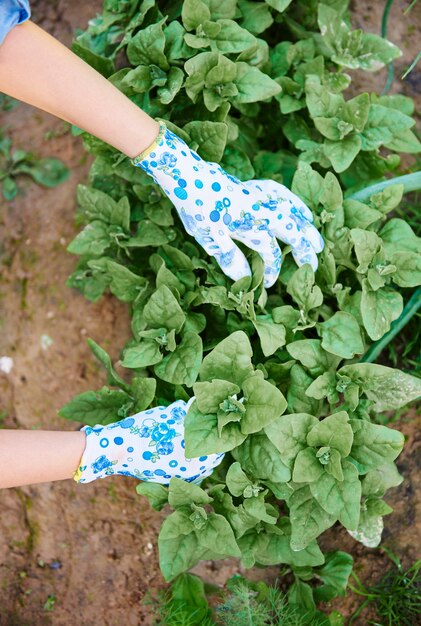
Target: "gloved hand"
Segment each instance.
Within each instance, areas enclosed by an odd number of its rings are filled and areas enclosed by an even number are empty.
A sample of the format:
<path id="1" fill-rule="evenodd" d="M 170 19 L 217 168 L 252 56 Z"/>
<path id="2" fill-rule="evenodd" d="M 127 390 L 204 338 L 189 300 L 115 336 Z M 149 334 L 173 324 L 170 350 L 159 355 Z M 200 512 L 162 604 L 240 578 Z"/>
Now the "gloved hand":
<path id="1" fill-rule="evenodd" d="M 213 470 L 222 460 L 224 454 L 214 454 L 187 460 L 184 451 L 184 419 L 194 397 L 187 403 L 180 399 L 166 407 L 162 406 L 147 410 L 108 425 L 85 426 L 81 429 L 86 435 L 86 446 L 74 478 L 75 482 L 86 483 L 115 474 L 130 476 L 146 481 L 168 484 L 173 476 L 189 481 L 198 483 L 211 474 Z"/>
<path id="2" fill-rule="evenodd" d="M 232 240 L 241 241 L 248 247 L 258 252 L 264 261 L 265 269 L 264 287 L 270 287 L 275 283 L 280 270 L 282 255 L 276 238 L 291 246 L 294 259 L 299 266 L 309 262 L 315 271 L 318 264 L 316 253 L 321 252 L 324 246 L 322 237 L 312 224 L 313 218 L 311 211 L 301 200 L 284 186 L 272 180 L 252 180 L 243 182 L 228 173 L 216 163 L 204 161 L 180 138 L 166 128 L 161 120 L 159 133 L 154 143 L 131 162 L 146 171 L 170 198 L 178 212 L 185 228 L 208 253 L 215 258 L 224 273 L 234 280 L 252 273 L 244 255 Z"/>

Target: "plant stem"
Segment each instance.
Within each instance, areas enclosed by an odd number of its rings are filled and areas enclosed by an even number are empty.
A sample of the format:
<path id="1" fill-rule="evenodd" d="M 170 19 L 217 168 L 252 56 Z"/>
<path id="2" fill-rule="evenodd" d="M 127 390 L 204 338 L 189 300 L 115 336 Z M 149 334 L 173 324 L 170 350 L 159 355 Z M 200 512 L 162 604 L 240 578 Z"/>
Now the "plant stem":
<path id="1" fill-rule="evenodd" d="M 407 193 L 421 189 L 421 171 L 381 181 L 365 188 L 350 194 L 348 198 L 363 202 L 367 200 L 373 195 L 382 191 L 391 185 L 402 184 L 404 187 L 403 193 Z"/>
<path id="2" fill-rule="evenodd" d="M 392 322 L 390 330 L 380 339 L 373 344 L 371 346 L 361 359 L 361 362 L 366 362 L 370 363 L 376 361 L 378 357 L 383 350 L 390 342 L 402 329 L 416 313 L 421 306 L 421 287 L 419 287 L 412 295 L 410 299 L 407 303 L 398 319 Z"/>

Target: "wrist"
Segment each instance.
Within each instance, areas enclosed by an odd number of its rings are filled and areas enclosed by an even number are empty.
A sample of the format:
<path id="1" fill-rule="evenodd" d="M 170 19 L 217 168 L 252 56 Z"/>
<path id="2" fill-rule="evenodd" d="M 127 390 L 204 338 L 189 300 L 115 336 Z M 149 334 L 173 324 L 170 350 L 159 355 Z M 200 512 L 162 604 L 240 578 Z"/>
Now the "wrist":
<path id="1" fill-rule="evenodd" d="M 143 160 L 149 156 L 153 151 L 162 141 L 164 135 L 167 129 L 165 123 L 161 119 L 159 122 L 158 132 L 157 135 L 151 144 L 147 147 L 139 154 L 132 159 L 131 158 L 132 165 L 138 166 L 141 162 Z"/>

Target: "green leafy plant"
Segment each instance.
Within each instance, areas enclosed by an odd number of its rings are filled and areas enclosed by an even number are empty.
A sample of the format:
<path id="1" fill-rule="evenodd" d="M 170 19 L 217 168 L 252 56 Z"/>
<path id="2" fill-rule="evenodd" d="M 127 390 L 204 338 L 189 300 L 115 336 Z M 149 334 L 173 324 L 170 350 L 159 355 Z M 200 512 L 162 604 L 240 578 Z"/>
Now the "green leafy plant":
<path id="1" fill-rule="evenodd" d="M 333 612 L 329 617 L 314 608 L 307 609 L 301 596 L 291 591 L 289 599 L 276 584 L 269 586 L 262 581 L 254 582 L 236 574 L 228 580 L 224 589 L 213 586 L 206 586 L 200 578 L 191 574 L 182 574 L 172 583 L 166 592 L 161 591 L 155 599 L 149 595 L 144 602 L 151 608 L 151 613 L 160 625 L 167 626 L 236 626 L 328 626 L 332 624 L 343 625 L 339 612 Z M 334 567 L 328 572 L 329 564 L 325 569 L 330 581 L 335 577 Z M 336 591 L 330 597 L 337 595 Z M 212 599 L 210 606 L 208 599 Z"/>
<path id="2" fill-rule="evenodd" d="M 154 404 L 195 397 L 186 419 L 186 453 L 193 456 L 226 451 L 224 462 L 200 488 L 174 477 L 168 488 L 150 482 L 136 487 L 158 511 L 168 503 L 173 510 L 164 521 L 159 538 L 160 565 L 167 581 L 183 574 L 199 560 L 238 556 L 245 566 L 287 564 L 295 574 L 293 595 L 304 595 L 310 610 L 326 591 L 311 591 L 308 582 L 317 570 L 323 581 L 332 562 L 320 552 L 316 538 L 337 521 L 366 546 L 380 543 L 384 515 L 392 511 L 382 497 L 402 480 L 394 463 L 405 442 L 402 433 L 377 423 L 379 413 L 406 405 L 421 394 L 419 377 L 363 359 L 374 343 L 383 339 L 421 281 L 421 240 L 404 218 L 395 216 L 404 193 L 421 187 L 419 172 L 392 179 L 400 164 L 400 153 L 418 154 L 421 146 L 414 131 L 413 100 L 400 95 L 346 94 L 352 79 L 347 70 L 375 71 L 401 55 L 397 47 L 377 36 L 351 29 L 347 0 L 310 1 L 271 0 L 266 2 L 193 0 L 183 2 L 107 0 L 103 11 L 76 40 L 74 49 L 150 115 L 162 119 L 205 159 L 218 161 L 230 173 L 241 178 L 269 178 L 285 183 L 310 206 L 326 244 L 316 274 L 308 264 L 297 269 L 286 246 L 279 282 L 268 292 L 263 285 L 263 263 L 255 253 L 246 249 L 253 275 L 232 283 L 187 235 L 173 214 L 170 202 L 145 174 L 109 146 L 82 132 L 86 148 L 95 155 L 88 186 L 78 186 L 79 219 L 85 226 L 67 248 L 81 258 L 68 283 L 94 302 L 107 290 L 130 306 L 132 337 L 123 349 L 120 364 L 131 373 L 131 381 L 118 375 L 105 351 L 91 341 L 93 352 L 107 370 L 109 387 L 79 395 L 60 410 L 63 416 L 91 424 L 108 423 Z"/>
<path id="3" fill-rule="evenodd" d="M 414 626 L 419 623 L 421 612 L 421 599 L 420 595 L 421 585 L 421 560 L 417 561 L 406 570 L 399 559 L 390 550 L 383 548 L 384 552 L 388 555 L 392 563 L 390 568 L 375 585 L 365 587 L 354 571 L 353 576 L 356 586 L 350 586 L 354 592 L 366 598 L 365 600 L 353 615 L 350 621 L 351 625 L 369 604 L 374 605 L 378 617 L 385 626 Z M 378 624 L 371 620 L 367 624 Z"/>
<path id="4" fill-rule="evenodd" d="M 155 619 L 155 624 L 160 624 L 163 626 L 216 626 L 211 614 L 211 610 L 206 596 L 204 582 L 198 577 L 191 574 L 182 574 L 173 582 L 168 590 L 164 592 L 160 591 L 155 599 L 150 593 L 146 596 L 143 602 L 149 606 L 152 614 Z"/>
<path id="5" fill-rule="evenodd" d="M 50 157 L 39 159 L 32 154 L 23 150 L 11 150 L 11 140 L 0 132 L 0 181 L 2 184 L 2 189 L 3 197 L 7 200 L 11 200 L 16 197 L 18 190 L 17 184 L 15 178 L 22 174 L 31 176 L 35 182 L 46 187 L 54 187 L 67 179 L 69 175 L 69 170 L 60 160 Z"/>

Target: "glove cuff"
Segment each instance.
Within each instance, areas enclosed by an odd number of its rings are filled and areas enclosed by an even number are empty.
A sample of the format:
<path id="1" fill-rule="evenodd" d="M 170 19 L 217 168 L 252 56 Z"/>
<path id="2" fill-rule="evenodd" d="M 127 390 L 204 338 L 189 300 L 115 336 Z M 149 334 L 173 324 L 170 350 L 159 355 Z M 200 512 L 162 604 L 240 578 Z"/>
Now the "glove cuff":
<path id="1" fill-rule="evenodd" d="M 157 136 L 150 146 L 145 149 L 142 153 L 132 159 L 131 158 L 131 162 L 134 166 L 138 166 L 141 162 L 143 160 L 157 147 L 162 140 L 167 128 L 164 122 L 161 119 L 159 122 L 159 132 Z"/>
<path id="2" fill-rule="evenodd" d="M 123 456 L 121 453 L 119 445 L 110 445 L 111 450 L 107 449 L 110 441 L 110 428 L 114 428 L 115 424 L 105 426 L 98 424 L 92 427 L 86 425 L 80 430 L 85 432 L 86 438 L 86 446 L 73 477 L 74 480 L 79 483 L 87 483 L 114 474 L 119 468 Z"/>

